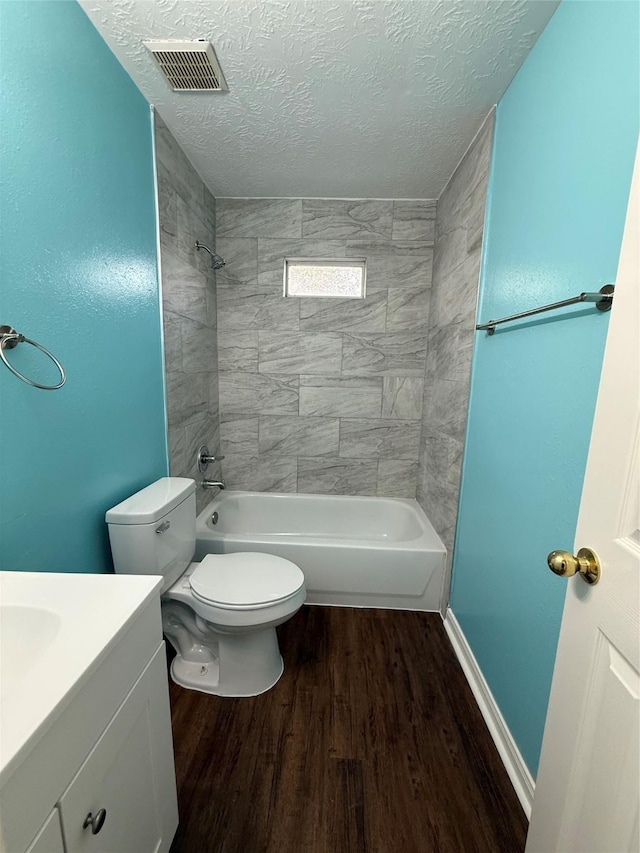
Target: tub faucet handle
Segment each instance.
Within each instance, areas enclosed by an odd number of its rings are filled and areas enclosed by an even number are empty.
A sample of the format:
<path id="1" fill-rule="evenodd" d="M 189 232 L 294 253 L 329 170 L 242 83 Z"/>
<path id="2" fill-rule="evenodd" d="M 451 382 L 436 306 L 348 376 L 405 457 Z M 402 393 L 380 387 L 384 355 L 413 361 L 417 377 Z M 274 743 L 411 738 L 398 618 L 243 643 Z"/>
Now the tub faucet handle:
<path id="1" fill-rule="evenodd" d="M 217 456 L 210 453 L 209 449 L 206 445 L 202 445 L 198 448 L 197 455 L 197 466 L 200 473 L 203 473 L 209 464 L 214 462 L 223 460 L 225 458 L 222 454 Z"/>

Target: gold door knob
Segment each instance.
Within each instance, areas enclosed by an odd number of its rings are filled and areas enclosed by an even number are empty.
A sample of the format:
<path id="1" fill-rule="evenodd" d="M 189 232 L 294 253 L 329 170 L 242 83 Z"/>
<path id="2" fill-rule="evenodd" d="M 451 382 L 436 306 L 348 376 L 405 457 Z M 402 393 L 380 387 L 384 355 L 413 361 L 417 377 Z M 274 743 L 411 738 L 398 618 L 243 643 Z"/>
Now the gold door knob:
<path id="1" fill-rule="evenodd" d="M 552 572 L 560 576 L 569 577 L 579 573 L 585 582 L 594 585 L 599 581 L 601 574 L 601 568 L 598 556 L 591 549 L 581 548 L 576 556 L 566 551 L 552 551 L 547 558 L 548 565 Z"/>

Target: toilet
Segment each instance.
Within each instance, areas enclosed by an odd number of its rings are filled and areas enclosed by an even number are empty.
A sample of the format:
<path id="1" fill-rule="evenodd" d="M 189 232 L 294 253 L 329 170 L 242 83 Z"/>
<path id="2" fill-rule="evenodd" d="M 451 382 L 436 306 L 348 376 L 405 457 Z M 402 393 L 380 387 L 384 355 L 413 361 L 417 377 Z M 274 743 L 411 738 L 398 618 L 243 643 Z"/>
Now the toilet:
<path id="1" fill-rule="evenodd" d="M 192 562 L 196 543 L 196 516 L 195 483 L 192 479 L 166 477 L 144 488 L 108 511 L 106 519 L 116 573 L 161 575 L 164 579 L 161 596 L 163 630 L 177 654 L 171 665 L 171 676 L 175 682 L 185 687 L 220 696 L 247 697 L 264 693 L 277 683 L 284 669 L 275 628 L 290 618 L 300 609 L 306 598 L 304 576 L 300 568 L 287 559 L 264 553 L 209 554 L 200 562 Z"/>

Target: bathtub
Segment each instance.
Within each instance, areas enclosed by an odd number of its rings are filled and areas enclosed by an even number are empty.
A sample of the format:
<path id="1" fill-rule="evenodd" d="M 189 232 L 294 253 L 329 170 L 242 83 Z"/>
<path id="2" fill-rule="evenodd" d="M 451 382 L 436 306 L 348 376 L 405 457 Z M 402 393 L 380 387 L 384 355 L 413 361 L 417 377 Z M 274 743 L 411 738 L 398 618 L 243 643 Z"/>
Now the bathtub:
<path id="1" fill-rule="evenodd" d="M 263 493 L 227 491 L 220 493 L 198 516 L 196 525 L 197 547 L 195 559 L 200 561 L 206 554 L 256 551 L 279 555 L 296 563 L 304 571 L 308 604 L 387 608 L 435 611 L 440 609 L 445 568 L 445 547 L 416 501 L 390 498 Z"/>

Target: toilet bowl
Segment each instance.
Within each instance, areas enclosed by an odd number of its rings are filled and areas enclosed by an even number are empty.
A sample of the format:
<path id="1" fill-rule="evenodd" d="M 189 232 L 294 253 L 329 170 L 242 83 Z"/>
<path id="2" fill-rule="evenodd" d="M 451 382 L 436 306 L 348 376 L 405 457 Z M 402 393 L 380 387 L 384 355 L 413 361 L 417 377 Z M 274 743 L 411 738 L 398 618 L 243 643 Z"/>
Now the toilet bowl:
<path id="1" fill-rule="evenodd" d="M 163 575 L 165 581 L 161 593 L 163 631 L 177 653 L 170 667 L 173 680 L 184 687 L 222 696 L 239 697 L 255 696 L 268 690 L 279 680 L 284 668 L 275 628 L 293 616 L 304 602 L 306 595 L 303 572 L 291 561 L 273 555 L 258 553 L 209 554 L 200 563 L 190 561 L 195 551 L 195 482 L 186 478 L 163 478 L 109 510 L 106 515 L 116 573 Z"/>

